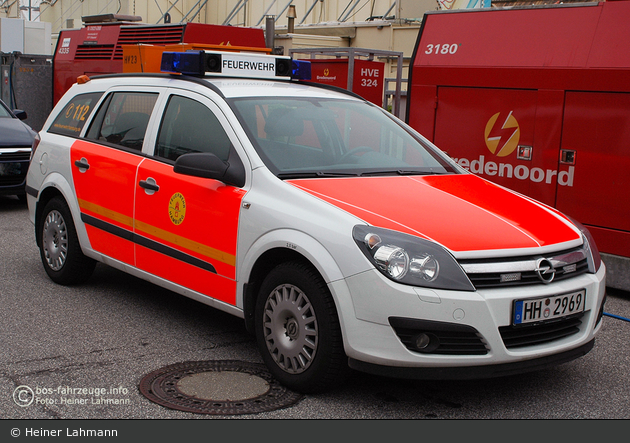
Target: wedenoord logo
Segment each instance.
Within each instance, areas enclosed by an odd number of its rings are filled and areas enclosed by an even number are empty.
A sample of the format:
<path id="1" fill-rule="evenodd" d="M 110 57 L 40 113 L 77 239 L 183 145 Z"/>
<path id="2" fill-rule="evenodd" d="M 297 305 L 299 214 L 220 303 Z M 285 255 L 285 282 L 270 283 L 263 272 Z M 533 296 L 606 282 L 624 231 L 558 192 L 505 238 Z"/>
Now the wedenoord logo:
<path id="1" fill-rule="evenodd" d="M 572 187 L 574 182 L 575 166 L 570 166 L 564 171 L 535 167 L 531 168 L 527 163 L 516 163 L 516 153 L 521 134 L 519 123 L 511 110 L 504 119 L 500 112 L 492 115 L 486 124 L 484 136 L 486 146 L 492 155 L 502 161 L 492 161 L 493 157 L 487 158 L 484 154 L 473 160 L 464 157 L 458 158 L 452 158 L 463 168 L 475 174 L 491 177 L 498 177 L 521 180 L 529 180 L 536 183 L 552 184 L 557 181 L 558 185 Z"/>

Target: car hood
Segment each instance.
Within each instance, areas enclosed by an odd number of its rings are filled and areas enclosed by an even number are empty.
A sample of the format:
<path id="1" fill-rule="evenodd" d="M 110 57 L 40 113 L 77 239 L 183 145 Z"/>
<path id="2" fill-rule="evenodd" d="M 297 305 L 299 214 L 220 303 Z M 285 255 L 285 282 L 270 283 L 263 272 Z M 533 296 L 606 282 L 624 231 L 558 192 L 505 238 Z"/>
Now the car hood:
<path id="1" fill-rule="evenodd" d="M 26 146 L 30 147 L 34 138 L 34 132 L 31 131 L 27 125 L 20 120 L 15 118 L 0 118 L 0 147 L 19 146 Z"/>
<path id="2" fill-rule="evenodd" d="M 547 206 L 471 174 L 452 175 L 338 178 L 290 180 L 291 184 L 363 220 L 368 224 L 411 234 L 437 242 L 461 258 L 480 256 L 476 251 L 495 251 L 495 255 L 513 255 L 516 248 L 524 254 L 552 248 L 577 246 L 582 243 L 580 231 L 565 217 Z"/>

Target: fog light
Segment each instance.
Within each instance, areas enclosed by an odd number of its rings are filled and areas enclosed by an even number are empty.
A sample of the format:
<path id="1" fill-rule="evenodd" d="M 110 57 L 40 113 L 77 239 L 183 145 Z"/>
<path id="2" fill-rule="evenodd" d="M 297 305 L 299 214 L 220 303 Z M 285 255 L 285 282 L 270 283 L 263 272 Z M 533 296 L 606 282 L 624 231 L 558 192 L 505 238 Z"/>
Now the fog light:
<path id="1" fill-rule="evenodd" d="M 423 353 L 431 353 L 440 347 L 440 340 L 437 335 L 430 332 L 420 332 L 412 338 L 410 349 Z"/>
<path id="2" fill-rule="evenodd" d="M 422 333 L 415 337 L 415 347 L 420 350 L 426 349 L 430 344 L 431 340 L 431 338 L 426 333 Z"/>

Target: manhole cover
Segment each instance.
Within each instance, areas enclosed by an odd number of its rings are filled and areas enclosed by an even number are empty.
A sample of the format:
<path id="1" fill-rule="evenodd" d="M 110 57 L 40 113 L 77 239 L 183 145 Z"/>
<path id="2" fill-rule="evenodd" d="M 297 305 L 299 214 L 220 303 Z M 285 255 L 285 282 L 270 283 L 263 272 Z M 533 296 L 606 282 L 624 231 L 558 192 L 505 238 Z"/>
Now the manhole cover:
<path id="1" fill-rule="evenodd" d="M 227 361 L 211 361 L 183 362 L 164 367 L 145 376 L 141 381 L 139 387 L 142 394 L 151 401 L 171 409 L 202 414 L 225 415 L 254 414 L 284 408 L 292 405 L 301 399 L 302 395 L 289 390 L 276 381 L 266 369 L 264 365 L 246 362 L 225 360 Z"/>

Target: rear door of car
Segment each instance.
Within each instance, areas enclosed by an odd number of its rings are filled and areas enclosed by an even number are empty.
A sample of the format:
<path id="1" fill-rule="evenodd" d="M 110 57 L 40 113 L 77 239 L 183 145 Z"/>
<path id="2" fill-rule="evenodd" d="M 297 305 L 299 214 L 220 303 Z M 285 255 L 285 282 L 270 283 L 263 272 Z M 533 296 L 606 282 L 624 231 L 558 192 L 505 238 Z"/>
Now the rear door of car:
<path id="1" fill-rule="evenodd" d="M 135 88 L 118 88 L 108 93 L 103 100 L 84 138 L 74 142 L 71 148 L 71 165 L 73 182 L 81 213 L 81 218 L 85 225 L 92 249 L 105 255 L 131 265 L 135 265 L 133 235 L 134 186 L 138 165 L 145 159 L 142 150 L 147 128 L 159 95 L 158 88 Z"/>

